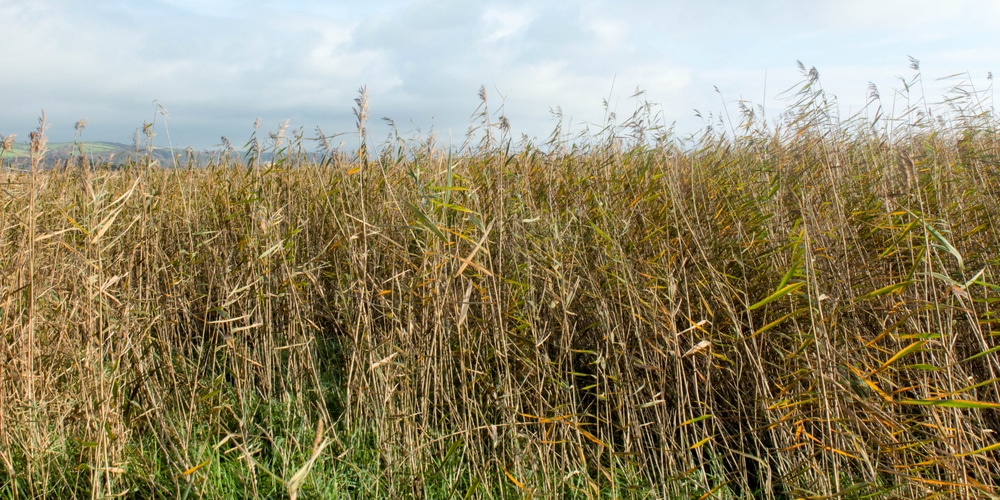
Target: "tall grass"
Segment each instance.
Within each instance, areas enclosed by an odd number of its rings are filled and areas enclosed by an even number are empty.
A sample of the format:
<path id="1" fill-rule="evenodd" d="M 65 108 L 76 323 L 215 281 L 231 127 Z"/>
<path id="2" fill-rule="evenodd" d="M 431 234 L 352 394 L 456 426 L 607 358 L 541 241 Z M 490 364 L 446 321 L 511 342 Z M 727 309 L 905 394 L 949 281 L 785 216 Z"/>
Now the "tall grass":
<path id="1" fill-rule="evenodd" d="M 363 88 L 356 102 L 359 147 L 344 153 L 319 130 L 320 155 L 305 153 L 303 132 L 253 135 L 241 157 L 225 150 L 204 169 L 161 169 L 140 158 L 122 170 L 5 172 L 0 213 L 0 493 L 6 497 L 259 497 L 598 498 L 982 498 L 996 495 L 1000 396 L 996 304 L 998 300 L 998 132 L 995 114 L 968 83 L 959 79 L 944 105 L 907 94 L 921 85 L 915 61 L 902 114 L 888 115 L 875 88 L 863 114 L 841 120 L 813 70 L 790 92 L 791 104 L 776 126 L 745 105 L 736 123 L 716 122 L 687 140 L 677 140 L 642 101 L 623 123 L 610 122 L 592 137 L 563 138 L 559 129 L 545 145 L 513 144 L 505 117 L 490 112 L 486 92 L 467 144 L 449 152 L 430 137 L 371 146 L 366 130 L 367 98 Z M 259 161 L 269 148 L 275 161 Z"/>

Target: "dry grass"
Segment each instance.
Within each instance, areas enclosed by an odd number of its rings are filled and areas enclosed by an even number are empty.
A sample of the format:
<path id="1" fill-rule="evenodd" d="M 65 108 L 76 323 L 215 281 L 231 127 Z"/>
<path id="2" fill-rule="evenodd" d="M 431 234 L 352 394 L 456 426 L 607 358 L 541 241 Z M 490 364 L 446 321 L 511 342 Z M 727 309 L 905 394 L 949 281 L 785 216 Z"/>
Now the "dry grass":
<path id="1" fill-rule="evenodd" d="M 251 139 L 241 160 L 226 151 L 205 169 L 159 169 L 139 161 L 123 170 L 6 173 L 0 200 L 0 491 L 5 497 L 206 496 L 508 497 L 763 498 L 984 498 L 996 495 L 1000 361 L 997 342 L 998 142 L 996 118 L 961 81 L 947 106 L 912 105 L 901 120 L 883 117 L 877 94 L 864 115 L 838 121 L 813 72 L 807 72 L 780 127 L 766 127 L 745 107 L 740 124 L 713 127 L 679 147 L 641 104 L 633 117 L 574 144 L 556 132 L 546 145 L 512 147 L 504 117 L 494 124 L 485 95 L 473 135 L 482 141 L 449 154 L 427 139 L 371 148 L 365 138 L 366 94 L 357 99 L 361 153 L 350 156 L 325 146 L 321 158 L 304 153 L 302 132 Z M 277 159 L 266 165 L 259 156 L 270 147 Z"/>

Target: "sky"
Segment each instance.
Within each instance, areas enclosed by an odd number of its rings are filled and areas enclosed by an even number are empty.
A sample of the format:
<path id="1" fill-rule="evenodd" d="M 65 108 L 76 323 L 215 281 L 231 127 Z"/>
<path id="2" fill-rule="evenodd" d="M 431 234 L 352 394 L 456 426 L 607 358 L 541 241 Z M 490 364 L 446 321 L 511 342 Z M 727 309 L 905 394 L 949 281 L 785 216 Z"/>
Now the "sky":
<path id="1" fill-rule="evenodd" d="M 957 80 L 990 90 L 990 72 L 1000 69 L 999 2 L 991 0 L 683 0 L 481 1 L 459 0 L 278 1 L 256 0 L 0 0 L 0 32 L 6 44 L 0 62 L 0 135 L 17 134 L 17 142 L 25 142 L 45 110 L 50 141 L 73 141 L 75 123 L 86 118 L 83 140 L 131 143 L 136 130 L 155 119 L 155 145 L 214 149 L 225 135 L 238 149 L 251 137 L 256 119 L 261 118 L 261 133 L 276 131 L 284 120 L 313 138 L 317 126 L 328 134 L 355 132 L 353 108 L 360 87 L 367 86 L 372 139 L 378 144 L 388 133 L 383 117 L 392 119 L 403 137 L 424 137 L 432 131 L 439 143 L 461 143 L 473 119 L 484 86 L 494 121 L 504 114 L 515 137 L 546 139 L 557 123 L 552 111 L 561 109 L 564 133 L 599 129 L 605 120 L 605 105 L 619 117 L 630 115 L 641 101 L 649 101 L 679 136 L 696 132 L 717 117 L 735 113 L 741 99 L 763 108 L 772 118 L 789 103 L 780 93 L 804 80 L 796 62 L 818 69 L 822 88 L 837 97 L 842 117 L 863 108 L 871 81 L 886 102 L 914 74 L 909 57 L 919 60 L 926 99 L 937 102 Z"/>

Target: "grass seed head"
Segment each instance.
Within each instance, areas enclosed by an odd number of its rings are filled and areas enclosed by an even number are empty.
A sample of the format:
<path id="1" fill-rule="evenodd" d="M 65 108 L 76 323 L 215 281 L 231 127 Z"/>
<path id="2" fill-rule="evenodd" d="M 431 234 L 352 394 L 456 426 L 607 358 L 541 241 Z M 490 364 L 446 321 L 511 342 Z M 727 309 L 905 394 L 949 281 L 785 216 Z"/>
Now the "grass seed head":
<path id="1" fill-rule="evenodd" d="M 16 134 L 10 134 L 6 136 L 0 135 L 0 150 L 4 152 L 12 151 L 15 141 Z"/>

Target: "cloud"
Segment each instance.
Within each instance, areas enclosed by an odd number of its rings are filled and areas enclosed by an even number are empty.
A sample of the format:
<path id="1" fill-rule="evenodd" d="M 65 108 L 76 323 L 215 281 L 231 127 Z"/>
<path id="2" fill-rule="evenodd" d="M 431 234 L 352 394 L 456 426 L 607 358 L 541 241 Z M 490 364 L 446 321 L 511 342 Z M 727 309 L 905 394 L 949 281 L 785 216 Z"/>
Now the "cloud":
<path id="1" fill-rule="evenodd" d="M 520 34 L 524 29 L 533 19 L 533 14 L 526 8 L 512 8 L 497 6 L 490 6 L 485 9 L 481 17 L 482 21 L 485 25 L 486 36 L 482 41 L 486 43 L 495 43 Z"/>
<path id="2" fill-rule="evenodd" d="M 841 94 L 845 106 L 863 106 L 869 79 L 889 89 L 900 75 L 910 75 L 907 55 L 920 59 L 929 93 L 935 77 L 967 70 L 982 79 L 998 47 L 988 36 L 990 20 L 1000 17 L 1000 5 L 962 0 L 947 4 L 855 1 L 806 3 L 788 0 L 751 3 L 716 0 L 670 2 L 593 0 L 574 2 L 416 0 L 346 3 L 305 0 L 292 3 L 269 0 L 156 0 L 149 2 L 42 0 L 19 2 L 0 0 L 6 39 L 17 40 L 18 50 L 5 52 L 5 77 L 0 79 L 0 105 L 4 110 L 3 132 L 27 136 L 43 106 L 51 117 L 53 137 L 71 138 L 76 119 L 89 118 L 88 137 L 127 141 L 134 129 L 154 117 L 154 99 L 170 111 L 168 121 L 174 142 L 208 147 L 225 134 L 238 143 L 258 116 L 274 126 L 285 118 L 309 130 L 320 124 L 328 133 L 353 129 L 351 109 L 358 87 L 368 85 L 373 121 L 387 115 L 405 131 L 435 129 L 462 135 L 477 105 L 480 84 L 489 90 L 492 110 L 503 108 L 516 131 L 544 138 L 553 126 L 550 108 L 560 107 L 573 126 L 604 119 L 603 100 L 621 115 L 634 109 L 632 94 L 636 86 L 647 91 L 644 98 L 662 104 L 665 120 L 699 126 L 691 110 L 714 111 L 741 98 L 766 101 L 770 110 L 778 101 L 774 93 L 799 81 L 795 60 L 819 67 L 824 86 Z"/>
<path id="3" fill-rule="evenodd" d="M 933 0 L 881 0 L 876 2 L 868 0 L 841 0 L 837 2 L 823 2 L 822 16 L 816 16 L 817 20 L 830 28 L 835 28 L 845 32 L 863 32 L 875 30 L 908 38 L 923 39 L 932 39 L 944 36 L 965 36 L 965 30 L 989 29 L 1000 15 L 1000 3 L 971 0 L 951 0 L 946 3 Z"/>

